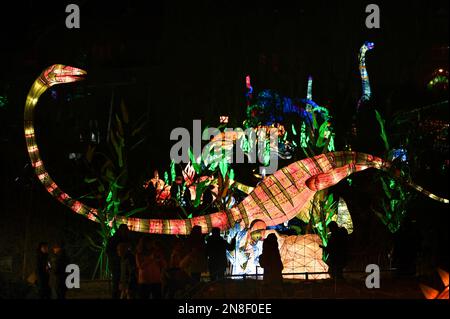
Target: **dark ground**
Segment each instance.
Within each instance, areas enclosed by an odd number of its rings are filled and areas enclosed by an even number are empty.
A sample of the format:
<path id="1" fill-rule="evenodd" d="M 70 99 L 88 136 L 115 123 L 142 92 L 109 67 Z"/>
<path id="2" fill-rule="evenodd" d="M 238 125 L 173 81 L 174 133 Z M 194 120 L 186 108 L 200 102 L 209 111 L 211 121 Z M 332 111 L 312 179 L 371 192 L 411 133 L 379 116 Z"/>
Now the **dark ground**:
<path id="1" fill-rule="evenodd" d="M 228 280 L 218 283 L 203 283 L 192 295 L 187 295 L 180 299 L 261 299 L 377 299 L 424 299 L 423 295 L 420 289 L 418 280 L 414 278 L 399 279 L 395 279 L 387 277 L 381 279 L 381 285 L 380 289 L 369 289 L 365 287 L 364 278 L 359 278 L 355 276 L 344 281 L 335 283 L 334 280 L 304 281 L 285 281 L 283 291 L 265 288 L 262 281 L 250 280 Z M 80 289 L 72 289 L 67 295 L 68 299 L 110 299 L 108 281 L 82 281 Z"/>

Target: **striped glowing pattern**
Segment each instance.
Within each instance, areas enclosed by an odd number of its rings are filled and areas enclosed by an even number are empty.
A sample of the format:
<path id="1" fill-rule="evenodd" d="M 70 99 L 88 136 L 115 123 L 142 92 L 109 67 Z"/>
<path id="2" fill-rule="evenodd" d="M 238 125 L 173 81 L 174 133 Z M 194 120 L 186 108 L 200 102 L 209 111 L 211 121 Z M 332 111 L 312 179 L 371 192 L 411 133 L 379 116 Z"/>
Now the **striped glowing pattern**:
<path id="1" fill-rule="evenodd" d="M 332 186 L 349 175 L 369 168 L 384 169 L 390 166 L 389 162 L 385 162 L 381 159 L 367 154 L 343 151 L 327 153 L 295 162 L 267 177 L 240 203 L 229 210 L 187 219 L 146 219 L 119 217 L 115 220 L 120 224 L 127 224 L 132 231 L 160 234 L 167 234 L 180 235 L 189 234 L 193 226 L 200 226 L 203 233 L 210 232 L 214 226 L 225 230 L 239 223 L 241 226 L 248 227 L 252 221 L 259 219 L 265 222 L 267 226 L 274 226 L 288 221 L 307 208 L 310 204 L 316 191 Z M 47 172 L 40 156 L 34 132 L 33 120 L 35 107 L 40 96 L 52 85 L 73 82 L 80 80 L 80 75 L 86 74 L 84 70 L 62 65 L 53 65 L 45 70 L 32 85 L 26 100 L 24 115 L 24 131 L 29 156 L 36 175 L 45 188 L 52 196 L 78 214 L 84 215 L 91 220 L 97 221 L 97 210 L 73 199 L 59 188 Z"/>
<path id="2" fill-rule="evenodd" d="M 307 186 L 310 190 L 316 191 L 330 187 L 336 184 L 353 173 L 365 170 L 370 167 L 365 164 L 355 164 L 355 162 L 352 162 L 345 165 L 332 170 L 328 172 L 320 173 L 313 176 L 305 182 Z M 381 169 L 383 165 L 382 159 L 378 159 L 379 161 L 372 162 L 371 167 Z"/>
<path id="3" fill-rule="evenodd" d="M 267 226 L 274 226 L 289 220 L 293 218 L 307 206 L 313 198 L 316 191 L 321 189 L 312 190 L 305 184 L 310 178 L 319 174 L 324 174 L 332 172 L 339 167 L 343 167 L 348 174 L 371 167 L 380 168 L 388 167 L 388 164 L 383 162 L 380 158 L 365 154 L 350 152 L 336 152 L 334 153 L 321 154 L 315 157 L 306 159 L 293 163 L 286 167 L 265 178 L 240 204 L 235 207 L 239 211 L 238 218 L 246 227 L 250 225 L 251 221 L 258 219 L 264 221 Z M 357 170 L 349 169 L 348 166 L 353 166 Z M 324 183 L 327 187 L 331 186 L 330 183 Z"/>
<path id="4" fill-rule="evenodd" d="M 79 77 L 87 73 L 82 70 L 68 66 L 60 65 L 52 65 L 44 71 L 33 84 L 26 99 L 24 115 L 24 131 L 27 148 L 31 163 L 36 175 L 47 191 L 49 193 L 59 201 L 69 207 L 77 213 L 85 215 L 91 220 L 96 220 L 95 215 L 96 210 L 88 207 L 80 202 L 73 200 L 68 194 L 64 193 L 52 179 L 45 168 L 38 149 L 33 122 L 34 118 L 34 111 L 39 98 L 48 88 L 56 84 L 71 83 L 82 79 Z M 91 215 L 87 216 L 90 211 Z"/>
<path id="5" fill-rule="evenodd" d="M 434 200 L 447 204 L 449 204 L 449 200 L 445 198 L 440 197 L 428 191 L 421 186 L 418 185 L 410 181 L 408 181 L 407 184 L 421 193 L 425 195 Z"/>
<path id="6" fill-rule="evenodd" d="M 236 181 L 230 181 L 230 184 L 233 184 L 234 187 L 239 190 L 246 194 L 250 194 L 254 189 L 254 187 L 249 186 Z"/>

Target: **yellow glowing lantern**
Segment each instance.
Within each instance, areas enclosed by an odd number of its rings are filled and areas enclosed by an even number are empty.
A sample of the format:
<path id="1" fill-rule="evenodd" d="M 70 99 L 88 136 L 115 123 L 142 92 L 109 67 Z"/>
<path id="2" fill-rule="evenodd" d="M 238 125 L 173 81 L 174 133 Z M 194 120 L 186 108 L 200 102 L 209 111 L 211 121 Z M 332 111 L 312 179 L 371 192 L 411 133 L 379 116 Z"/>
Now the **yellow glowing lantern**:
<path id="1" fill-rule="evenodd" d="M 221 115 L 219 119 L 220 119 L 220 123 L 223 124 L 227 124 L 229 120 L 229 116 Z"/>

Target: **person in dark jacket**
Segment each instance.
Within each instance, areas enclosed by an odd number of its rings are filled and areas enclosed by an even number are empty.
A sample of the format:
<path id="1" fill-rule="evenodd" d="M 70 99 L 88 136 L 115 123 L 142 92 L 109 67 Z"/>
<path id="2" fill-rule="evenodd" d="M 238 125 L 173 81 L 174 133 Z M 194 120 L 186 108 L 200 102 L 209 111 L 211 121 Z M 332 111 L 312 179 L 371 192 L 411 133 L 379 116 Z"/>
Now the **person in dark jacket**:
<path id="1" fill-rule="evenodd" d="M 147 205 L 149 208 L 153 208 L 157 205 L 156 204 L 157 191 L 153 183 L 149 183 L 147 187 Z"/>
<path id="2" fill-rule="evenodd" d="M 120 296 L 119 286 L 120 278 L 120 266 L 121 260 L 117 252 L 118 245 L 121 243 L 125 243 L 130 244 L 129 231 L 127 224 L 121 224 L 118 229 L 116 233 L 109 239 L 106 251 L 109 260 L 109 264 L 110 270 L 112 277 L 112 298 L 117 300 Z"/>
<path id="3" fill-rule="evenodd" d="M 201 226 L 197 225 L 193 227 L 191 232 L 188 238 L 186 247 L 187 249 L 187 254 L 180 263 L 181 268 L 185 269 L 186 271 L 191 277 L 194 283 L 200 282 L 201 277 L 201 273 L 207 271 L 207 266 L 206 249 L 204 239 L 202 232 Z"/>
<path id="4" fill-rule="evenodd" d="M 282 274 L 283 266 L 281 258 L 279 251 L 277 238 L 275 234 L 271 233 L 263 242 L 263 251 L 259 258 L 260 267 L 264 268 L 264 280 L 265 284 L 274 285 L 281 285 L 283 279 Z"/>
<path id="5" fill-rule="evenodd" d="M 164 298 L 171 299 L 175 298 L 176 295 L 184 290 L 191 280 L 190 276 L 181 268 L 181 262 L 185 255 L 184 249 L 185 247 L 183 242 L 181 239 L 177 239 L 175 242 L 171 252 L 168 266 L 164 272 L 163 271 L 162 282 L 163 294 Z"/>
<path id="6" fill-rule="evenodd" d="M 42 242 L 38 246 L 36 261 L 36 270 L 37 282 L 36 282 L 38 290 L 39 298 L 42 299 L 50 299 L 49 273 L 48 252 L 48 243 Z"/>
<path id="7" fill-rule="evenodd" d="M 134 299 L 137 288 L 136 272 L 136 268 L 135 257 L 130 250 L 130 243 L 121 242 L 117 247 L 117 253 L 120 259 L 120 274 L 119 283 L 120 299 Z"/>
<path id="8" fill-rule="evenodd" d="M 49 281 L 52 295 L 52 299 L 65 299 L 65 296 L 67 289 L 65 281 L 67 275 L 65 271 L 68 264 L 69 264 L 68 259 L 62 246 L 60 243 L 55 243 L 52 248 L 52 254 L 50 257 L 50 279 Z"/>
<path id="9" fill-rule="evenodd" d="M 224 239 L 220 235 L 220 229 L 216 227 L 212 229 L 212 235 L 208 238 L 206 246 L 206 252 L 208 260 L 208 267 L 210 275 L 212 281 L 224 278 L 224 274 L 227 266 L 227 262 L 226 251 L 230 251 L 234 249 L 236 245 L 236 240 L 234 237 L 231 243 L 229 243 Z"/>
<path id="10" fill-rule="evenodd" d="M 327 263 L 329 266 L 329 273 L 332 278 L 343 279 L 343 270 L 347 263 L 347 250 L 348 234 L 346 229 L 338 226 L 336 222 L 331 221 L 328 226 L 331 233 L 329 239 L 328 243 L 326 247 L 322 247 L 328 255 Z"/>
<path id="11" fill-rule="evenodd" d="M 167 266 L 167 262 L 162 248 L 160 242 L 152 242 L 149 237 L 142 237 L 139 243 L 136 256 L 136 261 L 139 297 L 142 299 L 149 299 L 151 295 L 152 299 L 161 299 L 162 295 L 162 278 Z"/>

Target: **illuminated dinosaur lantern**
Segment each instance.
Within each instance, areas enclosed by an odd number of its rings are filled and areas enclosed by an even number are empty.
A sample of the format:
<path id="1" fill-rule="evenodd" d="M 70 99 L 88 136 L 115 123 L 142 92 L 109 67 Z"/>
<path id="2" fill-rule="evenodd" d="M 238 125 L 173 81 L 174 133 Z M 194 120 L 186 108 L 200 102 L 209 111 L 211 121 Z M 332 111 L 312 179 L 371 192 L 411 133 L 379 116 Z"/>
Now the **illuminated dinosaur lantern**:
<path id="1" fill-rule="evenodd" d="M 263 220 L 267 226 L 273 226 L 287 221 L 305 211 L 316 192 L 334 185 L 351 174 L 365 170 L 369 168 L 386 169 L 390 168 L 390 163 L 371 155 L 353 152 L 333 152 L 297 161 L 267 177 L 239 204 L 228 210 L 189 219 L 146 219 L 119 217 L 115 220 L 119 224 L 127 224 L 132 231 L 160 234 L 189 234 L 193 226 L 197 225 L 201 226 L 203 232 L 208 232 L 214 227 L 226 230 L 238 223 L 244 227 L 248 227 L 253 220 Z M 24 126 L 26 143 L 31 162 L 37 176 L 40 181 L 52 196 L 75 212 L 84 216 L 93 221 L 97 221 L 97 209 L 92 208 L 73 198 L 59 188 L 46 170 L 39 154 L 33 123 L 34 111 L 40 96 L 49 88 L 54 85 L 79 81 L 87 73 L 83 70 L 58 64 L 47 67 L 33 84 L 26 99 L 24 115 Z M 448 203 L 448 200 L 432 195 L 433 199 Z M 425 189 L 420 192 L 430 195 Z"/>
<path id="2" fill-rule="evenodd" d="M 365 56 L 368 51 L 374 48 L 374 44 L 375 43 L 366 41 L 362 46 L 360 49 L 360 52 L 358 57 L 359 63 L 359 68 L 362 85 L 362 95 L 358 102 L 357 107 L 358 111 L 359 109 L 361 104 L 370 100 L 371 96 L 371 88 L 370 86 L 368 73 L 366 67 L 365 60 Z"/>

